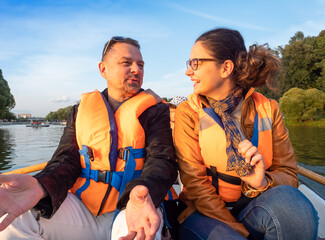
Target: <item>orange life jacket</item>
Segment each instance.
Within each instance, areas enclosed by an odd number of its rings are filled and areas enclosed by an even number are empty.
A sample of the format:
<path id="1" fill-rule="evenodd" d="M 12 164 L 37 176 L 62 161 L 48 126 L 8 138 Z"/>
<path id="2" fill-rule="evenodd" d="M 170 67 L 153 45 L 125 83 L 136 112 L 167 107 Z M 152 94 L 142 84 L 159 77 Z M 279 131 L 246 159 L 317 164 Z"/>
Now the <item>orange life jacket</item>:
<path id="1" fill-rule="evenodd" d="M 241 195 L 241 180 L 235 170 L 231 171 L 226 171 L 227 167 L 226 138 L 221 119 L 214 111 L 212 108 L 204 108 L 197 95 L 192 94 L 188 98 L 190 106 L 199 114 L 199 145 L 204 163 L 207 168 L 207 172 L 212 183 L 216 188 L 217 192 L 224 201 L 229 203 L 237 201 Z M 246 98 L 251 96 L 254 102 L 257 113 L 254 120 L 254 129 L 251 141 L 253 144 L 263 156 L 266 170 L 272 165 L 272 159 L 273 155 L 272 148 L 272 127 L 271 108 L 270 101 L 260 93 L 255 92 L 251 93 L 252 89 L 246 96 Z"/>
<path id="2" fill-rule="evenodd" d="M 127 182 L 139 176 L 144 162 L 145 153 L 144 149 L 145 145 L 145 133 L 138 119 L 139 116 L 148 108 L 162 101 L 162 99 L 149 89 L 141 92 L 124 102 L 114 113 L 104 96 L 99 91 L 83 94 L 80 103 L 76 120 L 76 135 L 79 148 L 82 173 L 70 191 L 76 194 L 94 215 L 100 215 L 107 212 L 111 212 L 115 210 L 120 193 L 122 193 Z"/>

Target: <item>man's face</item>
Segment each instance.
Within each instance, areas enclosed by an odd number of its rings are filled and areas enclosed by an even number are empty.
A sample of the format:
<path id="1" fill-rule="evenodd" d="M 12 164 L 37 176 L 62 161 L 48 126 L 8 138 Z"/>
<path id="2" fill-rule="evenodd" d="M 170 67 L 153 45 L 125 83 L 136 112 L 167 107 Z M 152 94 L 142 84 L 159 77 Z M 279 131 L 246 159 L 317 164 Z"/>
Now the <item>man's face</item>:
<path id="1" fill-rule="evenodd" d="M 106 55 L 101 63 L 99 63 L 99 69 L 102 76 L 106 79 L 108 88 L 108 94 L 113 98 L 118 101 L 123 101 L 133 96 L 138 93 L 141 87 L 143 82 L 144 66 L 144 62 L 142 58 L 141 52 L 134 46 L 130 44 L 117 42 Z"/>

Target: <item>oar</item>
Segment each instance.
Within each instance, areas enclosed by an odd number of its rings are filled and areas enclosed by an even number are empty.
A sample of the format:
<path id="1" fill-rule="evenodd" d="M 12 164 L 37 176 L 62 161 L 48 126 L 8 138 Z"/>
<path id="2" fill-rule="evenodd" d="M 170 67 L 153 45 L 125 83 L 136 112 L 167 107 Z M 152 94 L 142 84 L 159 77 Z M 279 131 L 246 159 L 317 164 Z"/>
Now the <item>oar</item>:
<path id="1" fill-rule="evenodd" d="M 23 174 L 30 173 L 42 170 L 46 165 L 48 163 L 46 162 L 38 164 L 36 164 L 31 166 L 18 169 L 7 172 L 1 173 L 4 174 Z"/>
<path id="2" fill-rule="evenodd" d="M 298 165 L 297 168 L 298 166 L 298 174 L 299 174 L 308 178 L 312 180 L 322 184 L 325 185 L 325 177 L 316 173 L 305 168 Z"/>
<path id="3" fill-rule="evenodd" d="M 320 175 L 305 168 L 298 165 L 298 174 L 302 175 L 312 180 L 322 184 L 325 185 L 325 177 Z M 42 163 L 38 164 L 23 168 L 18 169 L 3 173 L 1 174 L 24 174 L 42 170 L 45 166 L 46 166 L 47 162 Z"/>

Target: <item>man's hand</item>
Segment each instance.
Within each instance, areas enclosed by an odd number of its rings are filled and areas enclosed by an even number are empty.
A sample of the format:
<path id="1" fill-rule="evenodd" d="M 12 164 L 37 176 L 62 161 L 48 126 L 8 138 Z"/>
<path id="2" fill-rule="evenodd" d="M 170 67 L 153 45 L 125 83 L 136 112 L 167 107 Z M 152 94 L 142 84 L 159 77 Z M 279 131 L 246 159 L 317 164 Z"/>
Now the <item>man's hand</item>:
<path id="1" fill-rule="evenodd" d="M 158 229 L 160 225 L 160 218 L 150 196 L 148 190 L 145 186 L 139 185 L 134 187 L 130 193 L 130 198 L 127 204 L 126 209 L 126 218 L 128 229 L 128 235 L 119 239 L 121 240 L 129 240 L 133 239 L 137 236 L 137 240 L 153 240 Z"/>
<path id="2" fill-rule="evenodd" d="M 40 199 L 42 199 L 45 195 L 43 188 L 35 178 L 29 175 L 22 174 L 2 175 L 0 173 L 0 182 L 2 184 L 0 188 L 0 217 L 7 215 L 0 224 L 0 231 L 4 230 L 8 226 L 14 221 L 14 219 L 30 209 L 36 205 Z"/>
<path id="3" fill-rule="evenodd" d="M 267 186 L 267 181 L 265 178 L 265 166 L 263 157 L 258 151 L 256 147 L 248 140 L 241 141 L 238 147 L 239 153 L 241 153 L 245 159 L 246 163 L 248 163 L 252 166 L 254 166 L 250 175 L 240 178 L 252 187 L 256 189 L 262 189 Z"/>

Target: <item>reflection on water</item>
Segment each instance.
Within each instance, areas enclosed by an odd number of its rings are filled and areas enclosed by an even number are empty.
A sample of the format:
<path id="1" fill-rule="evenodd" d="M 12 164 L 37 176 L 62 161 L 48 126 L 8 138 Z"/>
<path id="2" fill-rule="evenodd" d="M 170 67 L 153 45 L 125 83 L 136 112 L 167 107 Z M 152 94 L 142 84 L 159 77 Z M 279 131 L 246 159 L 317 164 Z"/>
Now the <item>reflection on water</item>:
<path id="1" fill-rule="evenodd" d="M 12 136 L 9 130 L 7 129 L 0 128 L 0 170 L 3 169 L 8 169 L 12 167 L 12 159 L 14 159 L 15 154 L 11 154 L 15 151 L 12 150 L 14 146 L 14 141 Z"/>
<path id="2" fill-rule="evenodd" d="M 49 160 L 57 147 L 61 136 L 63 132 L 64 126 L 58 125 L 52 125 L 46 128 L 39 128 L 27 127 L 24 125 L 12 125 L 6 126 L 2 125 L 0 128 L 0 172 L 5 172 L 3 171 L 9 169 L 13 170 L 19 168 L 30 166 L 39 163 L 44 162 Z"/>
<path id="3" fill-rule="evenodd" d="M 297 160 L 301 165 L 306 167 L 309 169 L 325 176 L 325 127 L 296 126 L 287 127 L 289 128 L 290 138 L 294 147 Z"/>
<path id="4" fill-rule="evenodd" d="M 296 157 L 299 165 L 319 174 L 325 176 L 325 127 L 296 126 L 288 127 L 292 143 L 295 150 Z M 308 186 L 321 196 L 325 200 L 325 189 L 323 185 L 319 183 L 313 181 L 303 176 L 298 175 L 299 180 Z"/>

